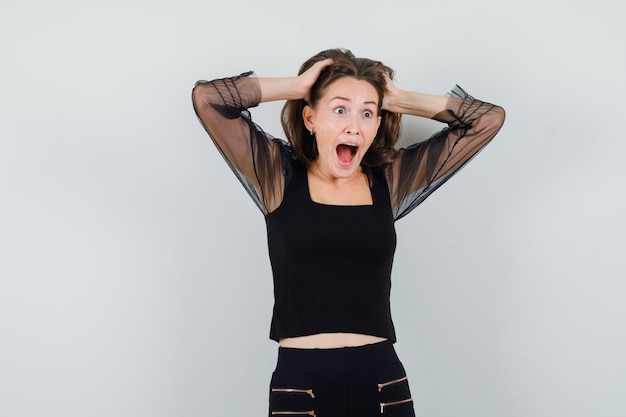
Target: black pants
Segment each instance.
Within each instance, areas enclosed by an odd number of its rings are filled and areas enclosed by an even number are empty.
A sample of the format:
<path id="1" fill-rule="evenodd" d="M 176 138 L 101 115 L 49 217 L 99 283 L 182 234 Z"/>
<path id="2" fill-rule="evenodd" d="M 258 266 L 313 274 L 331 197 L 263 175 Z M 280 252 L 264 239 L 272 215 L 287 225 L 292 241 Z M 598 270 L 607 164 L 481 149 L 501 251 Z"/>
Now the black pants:
<path id="1" fill-rule="evenodd" d="M 387 341 L 364 346 L 333 349 L 307 349 L 279 348 L 277 367 L 272 376 L 270 387 L 269 416 L 277 417 L 299 417 L 304 416 L 327 417 L 383 417 L 388 416 L 415 417 L 413 406 L 405 371 L 397 356 L 392 342 Z"/>

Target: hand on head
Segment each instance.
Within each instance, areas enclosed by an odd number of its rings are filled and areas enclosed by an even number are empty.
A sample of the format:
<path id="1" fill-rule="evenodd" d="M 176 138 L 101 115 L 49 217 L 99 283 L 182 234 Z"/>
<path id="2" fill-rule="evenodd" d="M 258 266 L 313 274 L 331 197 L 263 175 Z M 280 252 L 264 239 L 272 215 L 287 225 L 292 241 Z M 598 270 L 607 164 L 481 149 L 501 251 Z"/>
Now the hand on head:
<path id="1" fill-rule="evenodd" d="M 385 92 L 383 98 L 382 109 L 390 111 L 389 104 L 394 97 L 398 96 L 400 90 L 385 71 L 384 75 L 386 82 L 385 88 Z"/>
<path id="2" fill-rule="evenodd" d="M 317 62 L 304 72 L 298 76 L 298 79 L 301 80 L 303 89 L 305 89 L 305 93 L 303 97 L 309 103 L 309 98 L 310 90 L 317 80 L 322 71 L 327 67 L 333 63 L 333 61 L 331 58 L 327 58 L 327 59 Z"/>

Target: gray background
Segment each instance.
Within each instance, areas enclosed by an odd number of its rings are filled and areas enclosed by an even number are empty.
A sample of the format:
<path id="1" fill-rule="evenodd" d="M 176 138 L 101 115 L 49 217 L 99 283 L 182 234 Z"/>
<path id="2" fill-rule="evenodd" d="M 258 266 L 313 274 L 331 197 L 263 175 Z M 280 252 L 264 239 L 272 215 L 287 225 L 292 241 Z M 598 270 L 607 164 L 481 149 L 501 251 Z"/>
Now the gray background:
<path id="1" fill-rule="evenodd" d="M 113 0 L 107 2 L 3 0 L 0 12 L 0 416 L 265 416 L 268 384 L 277 349 L 268 337 L 273 292 L 262 217 L 219 156 L 193 114 L 189 95 L 194 81 L 232 75 L 251 69 L 263 76 L 293 75 L 302 61 L 321 49 L 342 46 L 395 67 L 400 87 L 434 93 L 444 92 L 457 82 L 477 97 L 503 105 L 508 120 L 496 140 L 465 169 L 398 225 L 399 244 L 393 278 L 393 313 L 399 337 L 397 348 L 407 368 L 418 416 L 626 416 L 626 326 L 624 246 L 624 98 L 626 66 L 625 5 L 619 0 L 506 2 L 497 0 L 417 2 L 317 1 L 250 1 L 246 2 Z M 278 102 L 253 109 L 254 120 L 279 137 Z M 425 137 L 440 127 L 430 121 L 406 120 L 405 139 Z"/>

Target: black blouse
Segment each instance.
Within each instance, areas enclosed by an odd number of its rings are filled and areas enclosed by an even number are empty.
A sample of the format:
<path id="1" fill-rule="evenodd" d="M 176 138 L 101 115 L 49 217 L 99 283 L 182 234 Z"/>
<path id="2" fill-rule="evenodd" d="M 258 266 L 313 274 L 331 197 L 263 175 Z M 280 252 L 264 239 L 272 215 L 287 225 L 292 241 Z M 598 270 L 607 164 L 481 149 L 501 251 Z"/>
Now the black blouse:
<path id="1" fill-rule="evenodd" d="M 434 117 L 449 125 L 427 140 L 398 151 L 391 163 L 374 169 L 371 184 L 374 204 L 370 206 L 334 206 L 315 203 L 310 198 L 305 165 L 296 160 L 291 147 L 284 141 L 271 137 L 252 121 L 248 108 L 256 106 L 262 98 L 259 83 L 250 72 L 237 77 L 198 82 L 193 93 L 194 108 L 200 120 L 231 168 L 265 216 L 268 232 L 268 242 L 273 273 L 275 302 L 270 337 L 275 340 L 320 333 L 339 332 L 368 334 L 396 341 L 390 306 L 391 270 L 396 240 L 394 222 L 411 211 L 462 167 L 494 137 L 504 122 L 503 108 L 474 99 L 458 86 L 451 91 L 446 110 Z"/>
<path id="2" fill-rule="evenodd" d="M 193 91 L 193 103 L 197 116 L 227 162 L 261 211 L 266 215 L 281 205 L 285 184 L 284 180 L 286 163 L 281 148 L 286 143 L 266 133 L 252 121 L 249 108 L 257 106 L 261 98 L 259 81 L 249 72 L 238 76 L 210 81 L 198 81 Z M 490 142 L 504 123 L 504 110 L 500 107 L 473 98 L 458 86 L 449 93 L 447 108 L 432 119 L 446 123 L 447 127 L 436 133 L 427 140 L 399 150 L 393 161 L 384 168 L 395 221 L 411 211 L 457 172 Z"/>

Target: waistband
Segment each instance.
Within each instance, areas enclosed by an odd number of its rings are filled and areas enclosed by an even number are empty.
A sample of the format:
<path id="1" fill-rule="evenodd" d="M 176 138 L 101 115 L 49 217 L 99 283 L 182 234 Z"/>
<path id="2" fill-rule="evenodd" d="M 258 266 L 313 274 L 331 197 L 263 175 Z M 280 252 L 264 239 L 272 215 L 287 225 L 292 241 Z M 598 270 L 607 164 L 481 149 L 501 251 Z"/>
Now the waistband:
<path id="1" fill-rule="evenodd" d="M 315 373 L 332 374 L 344 373 L 349 374 L 360 374 L 365 373 L 369 370 L 398 363 L 399 360 L 391 340 L 362 346 L 327 349 L 304 349 L 279 347 L 276 371 L 281 372 Z"/>

